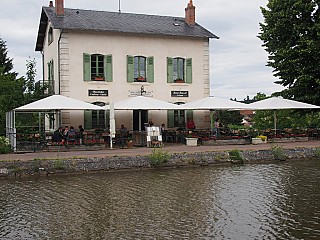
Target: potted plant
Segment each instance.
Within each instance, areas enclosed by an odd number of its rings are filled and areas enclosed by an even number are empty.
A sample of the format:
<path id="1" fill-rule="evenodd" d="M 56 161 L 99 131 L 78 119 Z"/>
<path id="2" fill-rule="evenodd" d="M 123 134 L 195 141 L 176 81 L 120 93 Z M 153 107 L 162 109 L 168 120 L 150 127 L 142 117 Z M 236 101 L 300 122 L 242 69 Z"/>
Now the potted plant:
<path id="1" fill-rule="evenodd" d="M 179 78 L 174 81 L 176 83 L 184 83 L 185 81 L 183 79 Z"/>
<path id="2" fill-rule="evenodd" d="M 140 76 L 136 79 L 139 81 L 145 81 L 145 78 L 142 76 Z"/>
<path id="3" fill-rule="evenodd" d="M 186 145 L 189 146 L 197 146 L 198 140 L 199 139 L 195 136 L 191 134 L 193 133 L 189 133 L 186 137 L 185 140 L 186 138 Z"/>
<path id="4" fill-rule="evenodd" d="M 96 75 L 95 78 L 96 81 L 104 81 L 104 76 L 100 75 Z"/>

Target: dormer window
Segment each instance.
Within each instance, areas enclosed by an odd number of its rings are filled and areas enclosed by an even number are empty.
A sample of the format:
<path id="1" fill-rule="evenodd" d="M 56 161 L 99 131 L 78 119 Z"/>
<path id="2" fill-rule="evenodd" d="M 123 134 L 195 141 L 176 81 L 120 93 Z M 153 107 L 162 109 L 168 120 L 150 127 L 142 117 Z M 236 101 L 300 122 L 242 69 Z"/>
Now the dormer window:
<path id="1" fill-rule="evenodd" d="M 50 27 L 48 33 L 48 45 L 50 45 L 53 41 L 53 29 L 54 28 Z"/>

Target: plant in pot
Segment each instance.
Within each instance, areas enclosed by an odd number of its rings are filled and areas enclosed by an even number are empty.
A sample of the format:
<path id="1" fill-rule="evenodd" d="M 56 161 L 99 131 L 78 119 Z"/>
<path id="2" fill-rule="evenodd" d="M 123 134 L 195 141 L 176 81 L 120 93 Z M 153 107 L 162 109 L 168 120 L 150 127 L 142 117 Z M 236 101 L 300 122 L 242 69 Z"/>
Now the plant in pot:
<path id="1" fill-rule="evenodd" d="M 95 78 L 96 81 L 104 81 L 104 76 L 100 75 L 96 75 Z"/>
<path id="2" fill-rule="evenodd" d="M 139 81 L 145 81 L 145 77 L 141 76 L 140 76 L 136 79 Z"/>
<path id="3" fill-rule="evenodd" d="M 184 80 L 181 78 L 176 79 L 174 82 L 177 83 L 184 83 Z"/>

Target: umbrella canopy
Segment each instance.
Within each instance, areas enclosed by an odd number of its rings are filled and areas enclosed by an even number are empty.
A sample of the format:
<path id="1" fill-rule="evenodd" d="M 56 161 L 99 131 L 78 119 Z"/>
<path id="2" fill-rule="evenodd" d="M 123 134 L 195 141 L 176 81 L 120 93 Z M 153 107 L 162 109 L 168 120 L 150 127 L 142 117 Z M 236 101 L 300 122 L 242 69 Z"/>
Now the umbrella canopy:
<path id="1" fill-rule="evenodd" d="M 209 109 L 218 110 L 234 110 L 247 109 L 247 104 L 242 103 L 226 99 L 211 96 L 204 98 L 200 99 L 184 104 L 185 105 L 180 105 L 182 109 L 204 110 L 211 110 Z"/>
<path id="2" fill-rule="evenodd" d="M 14 109 L 16 111 L 37 111 L 68 110 L 103 110 L 103 108 L 99 106 L 82 101 L 64 96 L 60 95 L 53 95 L 42 99 Z"/>
<path id="3" fill-rule="evenodd" d="M 174 104 L 148 97 L 140 96 L 134 96 L 136 97 L 131 97 L 114 103 L 114 109 L 117 110 L 170 110 L 179 109 L 178 105 Z"/>
<path id="4" fill-rule="evenodd" d="M 318 106 L 301 102 L 282 98 L 280 97 L 271 97 L 260 101 L 249 104 L 248 103 L 248 108 L 254 110 L 274 110 L 274 130 L 276 135 L 277 125 L 277 121 L 276 110 L 285 109 L 319 109 L 320 107 L 320 106 Z"/>
<path id="5" fill-rule="evenodd" d="M 253 110 L 268 110 L 287 109 L 319 109 L 320 107 L 320 106 L 318 106 L 301 102 L 282 98 L 280 97 L 273 97 L 262 100 L 249 104 L 248 103 L 248 108 L 252 109 Z"/>

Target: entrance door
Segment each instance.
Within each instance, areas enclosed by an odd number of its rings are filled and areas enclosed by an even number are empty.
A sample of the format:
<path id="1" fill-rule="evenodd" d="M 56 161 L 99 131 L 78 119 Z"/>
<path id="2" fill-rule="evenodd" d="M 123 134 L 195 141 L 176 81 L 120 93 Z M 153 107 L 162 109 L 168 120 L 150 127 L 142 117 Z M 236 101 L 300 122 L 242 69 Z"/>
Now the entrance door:
<path id="1" fill-rule="evenodd" d="M 140 128 L 141 130 L 145 130 L 144 128 L 144 124 L 147 123 L 148 123 L 148 111 L 146 110 L 133 110 L 133 129 L 134 131 L 138 131 L 139 129 L 139 115 L 140 115 L 139 113 L 141 112 L 141 123 Z"/>

